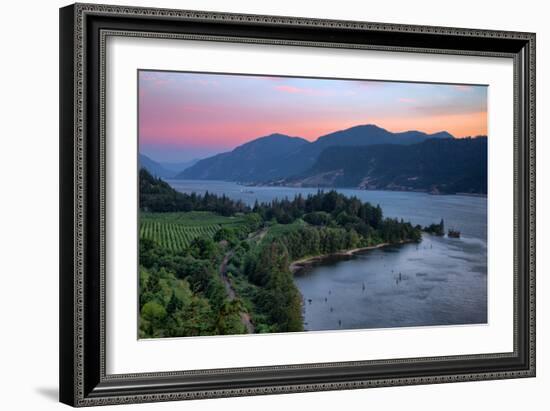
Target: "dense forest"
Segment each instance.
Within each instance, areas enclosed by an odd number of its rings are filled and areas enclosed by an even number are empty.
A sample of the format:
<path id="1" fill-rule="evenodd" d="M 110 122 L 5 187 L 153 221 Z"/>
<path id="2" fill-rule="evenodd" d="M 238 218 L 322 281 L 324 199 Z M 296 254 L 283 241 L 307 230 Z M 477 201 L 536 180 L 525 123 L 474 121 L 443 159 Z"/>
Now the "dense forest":
<path id="1" fill-rule="evenodd" d="M 163 181 L 141 169 L 140 174 L 140 207 L 143 214 L 148 216 L 157 231 L 166 226 L 151 219 L 151 214 L 167 216 L 157 221 L 162 222 L 172 219 L 175 224 L 182 224 L 186 216 L 219 222 L 223 215 L 230 224 L 220 225 L 214 233 L 192 227 L 187 230 L 195 236 L 183 249 L 170 248 L 150 238 L 140 237 L 140 338 L 235 334 L 251 332 L 286 332 L 303 330 L 302 298 L 293 280 L 290 263 L 298 259 L 386 243 L 390 244 L 421 240 L 421 227 L 402 221 L 385 218 L 380 207 L 365 203 L 354 197 L 349 198 L 334 191 L 320 191 L 312 195 L 255 204 L 251 207 L 223 196 L 178 193 Z"/>
<path id="2" fill-rule="evenodd" d="M 215 195 L 210 195 L 207 193 L 203 196 L 194 193 L 188 194 L 178 192 L 162 179 L 152 176 L 145 168 L 141 168 L 139 177 L 140 207 L 141 211 L 158 212 L 187 212 L 196 210 L 201 211 L 210 211 L 218 213 L 225 216 L 234 214 L 238 212 L 245 212 L 250 210 L 241 201 L 234 201 L 224 196 L 219 197 Z"/>
<path id="3" fill-rule="evenodd" d="M 278 184 L 321 187 L 357 187 L 365 189 L 390 190 L 413 190 L 447 194 L 464 193 L 487 194 L 487 137 L 476 138 L 450 139 L 432 139 L 416 144 L 408 145 L 386 144 L 363 147 L 351 147 L 337 146 L 329 147 L 320 154 L 314 166 L 306 172 L 279 182 Z"/>

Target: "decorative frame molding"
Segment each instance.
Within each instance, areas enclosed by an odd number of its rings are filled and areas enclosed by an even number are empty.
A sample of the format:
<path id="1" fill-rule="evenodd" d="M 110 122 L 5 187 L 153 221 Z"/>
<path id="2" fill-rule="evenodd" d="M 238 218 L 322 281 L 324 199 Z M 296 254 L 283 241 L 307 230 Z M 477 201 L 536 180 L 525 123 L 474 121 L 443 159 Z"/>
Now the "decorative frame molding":
<path id="1" fill-rule="evenodd" d="M 60 202 L 61 206 L 60 333 L 60 401 L 75 406 L 83 406 L 282 393 L 529 377 L 535 376 L 535 34 L 530 33 L 268 16 L 86 4 L 77 4 L 60 9 Z M 256 367 L 211 370 L 111 375 L 105 374 L 105 49 L 107 36 L 146 37 L 360 49 L 512 58 L 514 62 L 514 255 L 514 352 L 461 356 Z"/>

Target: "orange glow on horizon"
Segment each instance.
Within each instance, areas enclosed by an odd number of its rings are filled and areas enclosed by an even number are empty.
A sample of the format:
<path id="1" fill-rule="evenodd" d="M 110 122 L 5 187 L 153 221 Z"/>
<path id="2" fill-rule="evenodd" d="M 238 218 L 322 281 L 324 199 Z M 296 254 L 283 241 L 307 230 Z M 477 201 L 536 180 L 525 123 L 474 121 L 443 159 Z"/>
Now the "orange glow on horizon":
<path id="1" fill-rule="evenodd" d="M 141 72 L 139 79 L 139 143 L 151 152 L 156 152 L 159 158 L 176 158 L 176 152 L 184 154 L 190 150 L 202 155 L 227 151 L 258 138 L 276 133 L 303 138 L 311 142 L 325 135 L 361 125 L 372 124 L 392 132 L 417 131 L 430 134 L 445 131 L 458 138 L 488 135 L 487 86 L 397 82 L 346 80 L 293 77 L 267 77 L 263 76 L 174 72 Z"/>
<path id="2" fill-rule="evenodd" d="M 218 146 L 235 147 L 257 138 L 274 133 L 279 133 L 304 138 L 310 141 L 314 141 L 318 138 L 327 134 L 363 124 L 374 124 L 391 132 L 400 132 L 414 130 L 421 131 L 429 134 L 443 131 L 447 131 L 457 138 L 472 137 L 482 135 L 487 135 L 487 111 L 482 111 L 475 113 L 431 115 L 422 117 L 406 118 L 370 118 L 342 121 L 336 124 L 333 118 L 325 121 L 307 121 L 303 123 L 284 124 L 273 122 L 255 122 L 244 125 L 239 123 L 223 124 L 217 123 L 191 126 L 184 124 L 180 126 L 169 125 L 155 126 L 155 130 L 149 130 L 144 124 L 140 128 L 140 133 L 146 141 L 148 135 L 161 134 L 162 138 L 155 138 L 155 143 L 174 145 L 184 144 L 193 146 L 198 145 L 214 148 Z M 191 140 L 190 136 L 201 136 Z"/>
<path id="3" fill-rule="evenodd" d="M 487 122 L 487 111 L 481 111 L 476 113 L 435 115 L 423 117 L 417 117 L 413 119 L 381 119 L 377 122 L 375 119 L 373 123 L 392 132 L 399 132 L 413 130 L 421 131 L 429 134 L 444 131 L 448 132 L 457 138 L 473 137 L 482 135 L 486 137 L 488 133 Z"/>

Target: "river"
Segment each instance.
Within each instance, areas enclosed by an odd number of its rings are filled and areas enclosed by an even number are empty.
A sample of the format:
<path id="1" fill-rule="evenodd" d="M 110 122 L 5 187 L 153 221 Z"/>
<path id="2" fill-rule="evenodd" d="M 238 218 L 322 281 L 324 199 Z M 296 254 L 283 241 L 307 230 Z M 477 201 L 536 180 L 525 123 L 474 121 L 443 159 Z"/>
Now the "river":
<path id="1" fill-rule="evenodd" d="M 461 231 L 461 239 L 440 238 L 424 234 L 421 244 L 411 244 L 368 251 L 347 259 L 329 259 L 314 267 L 297 273 L 295 281 L 304 299 L 304 326 L 306 330 L 323 330 L 469 324 L 487 323 L 487 198 L 456 195 L 437 196 L 424 193 L 338 189 L 337 191 L 381 206 L 385 216 L 401 218 L 414 224 L 426 225 L 439 222 L 443 217 L 446 227 Z M 244 187 L 232 182 L 195 180 L 167 180 L 177 191 L 186 192 L 224 194 L 233 199 L 240 199 L 251 206 L 255 201 L 266 202 L 276 198 L 292 198 L 299 193 L 303 195 L 315 193 L 317 189 L 281 187 Z"/>

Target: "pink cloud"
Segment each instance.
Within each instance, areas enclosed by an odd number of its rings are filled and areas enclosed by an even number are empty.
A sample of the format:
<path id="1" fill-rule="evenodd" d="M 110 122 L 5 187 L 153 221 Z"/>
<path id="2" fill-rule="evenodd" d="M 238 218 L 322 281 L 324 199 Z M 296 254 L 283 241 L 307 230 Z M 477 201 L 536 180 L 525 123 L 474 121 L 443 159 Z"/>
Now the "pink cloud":
<path id="1" fill-rule="evenodd" d="M 305 90 L 300 88 L 286 85 L 281 85 L 275 87 L 276 90 L 281 91 L 287 93 L 294 94 L 305 93 Z"/>
<path id="2" fill-rule="evenodd" d="M 158 87 L 162 87 L 170 84 L 171 82 L 169 80 L 165 79 L 158 79 L 153 81 L 154 86 Z"/>
<path id="3" fill-rule="evenodd" d="M 322 94 L 320 91 L 312 89 L 296 87 L 294 86 L 285 85 L 281 85 L 279 86 L 275 86 L 274 88 L 278 91 L 291 94 L 317 95 L 321 95 Z"/>
<path id="4" fill-rule="evenodd" d="M 215 80 L 208 80 L 196 78 L 191 78 L 186 81 L 189 84 L 193 85 L 210 86 L 215 86 L 219 85 L 219 82 Z"/>
<path id="5" fill-rule="evenodd" d="M 412 98 L 411 98 L 402 97 L 398 98 L 398 101 L 402 103 L 415 103 L 416 101 L 416 100 Z"/>
<path id="6" fill-rule="evenodd" d="M 212 106 L 199 105 L 195 104 L 187 104 L 180 107 L 180 111 L 184 113 L 210 113 L 215 112 L 216 108 Z"/>
<path id="7" fill-rule="evenodd" d="M 469 92 L 473 90 L 473 87 L 468 85 L 455 85 L 454 88 L 460 91 L 465 92 Z"/>

